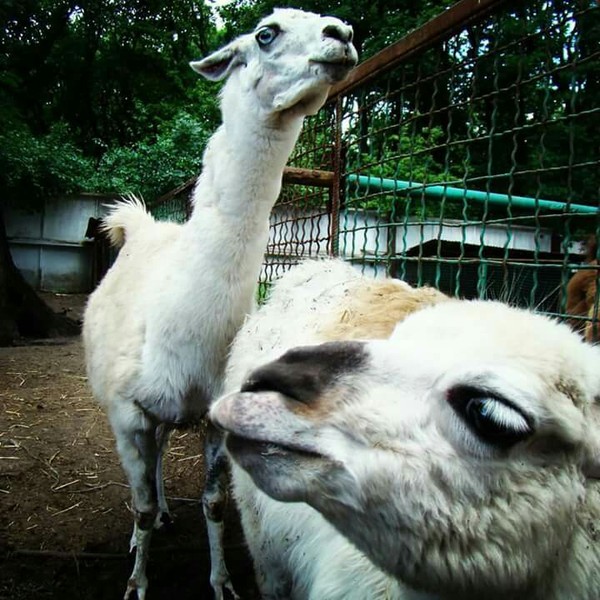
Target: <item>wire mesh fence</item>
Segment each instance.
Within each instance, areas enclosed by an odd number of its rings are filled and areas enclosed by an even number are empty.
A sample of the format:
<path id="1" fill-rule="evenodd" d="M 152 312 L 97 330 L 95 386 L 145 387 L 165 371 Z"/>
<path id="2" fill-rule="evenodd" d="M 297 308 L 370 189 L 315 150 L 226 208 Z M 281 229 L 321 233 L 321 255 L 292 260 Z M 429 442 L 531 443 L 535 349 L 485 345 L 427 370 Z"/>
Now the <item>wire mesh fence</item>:
<path id="1" fill-rule="evenodd" d="M 191 200 L 191 194 L 197 178 L 192 178 L 173 190 L 158 198 L 149 208 L 153 216 L 157 219 L 183 223 L 189 218 L 192 209 Z"/>
<path id="2" fill-rule="evenodd" d="M 598 309 L 598 251 L 593 239 L 600 234 L 599 194 L 600 132 L 600 10 L 596 1 L 528 0 L 520 4 L 489 0 L 463 0 L 437 18 L 359 66 L 351 78 L 333 90 L 328 103 L 320 113 L 307 121 L 290 163 L 280 198 L 271 216 L 271 235 L 261 276 L 261 292 L 286 269 L 306 256 L 339 255 L 371 275 L 399 277 L 414 285 L 430 285 L 456 297 L 501 299 L 566 319 L 593 338 Z"/>
<path id="3" fill-rule="evenodd" d="M 466 24 L 476 3 L 462 2 L 420 31 L 365 63 L 362 74 L 334 92 L 333 101 L 308 130 L 290 164 L 315 168 L 315 163 L 306 162 L 308 139 L 318 139 L 324 122 L 335 125 L 324 129 L 332 145 L 330 165 L 340 189 L 330 188 L 329 211 L 317 228 L 323 238 L 328 234 L 327 250 L 351 260 L 363 271 L 400 277 L 416 285 L 431 285 L 454 296 L 501 299 L 563 317 L 569 314 L 583 326 L 597 302 L 597 256 L 586 256 L 585 240 L 598 232 L 600 110 L 598 106 L 600 42 L 597 4 L 588 2 L 532 1 L 520 4 L 488 3 L 492 11 Z M 568 281 L 577 272 L 589 272 L 587 295 L 591 305 L 573 310 L 567 292 Z M 301 188 L 285 191 L 288 207 L 297 202 L 297 219 L 302 219 L 311 197 Z M 282 262 L 281 256 L 269 256 L 266 262 Z"/>

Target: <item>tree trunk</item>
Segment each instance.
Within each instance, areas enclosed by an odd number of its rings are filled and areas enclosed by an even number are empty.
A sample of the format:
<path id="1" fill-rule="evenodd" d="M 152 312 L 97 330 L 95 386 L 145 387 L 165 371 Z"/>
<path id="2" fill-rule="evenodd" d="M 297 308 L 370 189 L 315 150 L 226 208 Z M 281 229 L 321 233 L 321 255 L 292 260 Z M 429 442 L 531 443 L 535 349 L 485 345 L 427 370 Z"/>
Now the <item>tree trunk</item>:
<path id="1" fill-rule="evenodd" d="M 71 319 L 56 313 L 40 298 L 25 280 L 13 262 L 8 243 L 2 209 L 0 207 L 0 346 L 8 346 L 20 337 L 39 338 L 74 335 L 79 333 L 79 325 Z"/>

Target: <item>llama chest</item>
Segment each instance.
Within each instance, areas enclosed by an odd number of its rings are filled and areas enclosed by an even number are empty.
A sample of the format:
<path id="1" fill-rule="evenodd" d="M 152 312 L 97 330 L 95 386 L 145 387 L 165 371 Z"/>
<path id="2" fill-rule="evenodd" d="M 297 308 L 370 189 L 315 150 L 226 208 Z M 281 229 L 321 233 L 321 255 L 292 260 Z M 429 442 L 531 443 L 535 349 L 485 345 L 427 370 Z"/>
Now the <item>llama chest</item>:
<path id="1" fill-rule="evenodd" d="M 199 331 L 192 326 L 186 331 L 163 331 L 146 332 L 149 339 L 142 351 L 140 370 L 134 386 L 133 396 L 137 404 L 159 421 L 179 425 L 196 422 L 203 418 L 211 401 L 220 391 L 223 370 L 229 346 L 235 334 L 238 324 L 231 319 L 226 323 L 212 323 L 213 327 L 205 327 Z"/>
<path id="2" fill-rule="evenodd" d="M 148 308 L 144 307 L 143 330 L 138 369 L 130 380 L 128 394 L 149 414 L 161 422 L 181 424 L 197 421 L 203 417 L 211 401 L 220 391 L 224 367 L 229 348 L 246 315 L 252 309 L 254 282 L 247 277 L 230 278 L 224 266 L 222 275 L 228 275 L 227 282 L 214 283 L 214 264 L 210 268 L 201 262 L 195 266 L 195 279 L 185 279 L 182 269 L 171 268 L 161 273 L 157 272 L 151 286 L 156 299 Z"/>

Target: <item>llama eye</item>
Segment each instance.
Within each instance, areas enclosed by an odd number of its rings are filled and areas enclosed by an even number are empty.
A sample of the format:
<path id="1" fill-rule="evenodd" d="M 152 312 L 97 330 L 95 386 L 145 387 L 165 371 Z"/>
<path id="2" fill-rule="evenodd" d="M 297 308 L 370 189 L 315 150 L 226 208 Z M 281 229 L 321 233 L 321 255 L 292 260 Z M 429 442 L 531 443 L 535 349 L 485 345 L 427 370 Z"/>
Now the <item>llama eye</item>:
<path id="1" fill-rule="evenodd" d="M 480 390 L 464 389 L 458 390 L 453 390 L 449 395 L 450 402 L 470 428 L 485 442 L 501 447 L 506 448 L 528 437 L 533 431 L 530 422 L 522 412 L 503 399 L 498 398 Z"/>
<path id="2" fill-rule="evenodd" d="M 276 39 L 279 34 L 279 29 L 273 26 L 265 26 L 260 29 L 256 34 L 256 39 L 259 45 L 264 48 L 269 45 Z"/>

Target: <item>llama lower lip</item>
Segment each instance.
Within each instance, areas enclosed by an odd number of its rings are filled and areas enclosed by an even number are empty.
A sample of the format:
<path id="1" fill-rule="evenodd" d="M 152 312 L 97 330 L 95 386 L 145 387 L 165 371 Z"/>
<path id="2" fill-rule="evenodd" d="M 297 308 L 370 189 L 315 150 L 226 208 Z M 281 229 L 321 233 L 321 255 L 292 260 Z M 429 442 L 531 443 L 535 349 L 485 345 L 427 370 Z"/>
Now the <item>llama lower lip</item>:
<path id="1" fill-rule="evenodd" d="M 350 70 L 354 67 L 356 62 L 345 58 L 337 61 L 315 60 L 311 60 L 311 64 L 319 65 L 324 68 L 328 75 L 337 81 L 345 78 Z"/>
<path id="2" fill-rule="evenodd" d="M 308 459 L 312 458 L 317 459 L 321 459 L 325 458 L 320 454 L 311 450 L 303 448 L 284 445 L 268 441 L 262 441 L 241 437 L 231 433 L 227 435 L 226 442 L 227 448 L 234 458 L 251 455 L 258 456 L 265 458 L 274 457 L 289 457 L 293 456 Z"/>
<path id="3" fill-rule="evenodd" d="M 230 434 L 226 438 L 227 449 L 237 465 L 243 469 L 252 479 L 258 488 L 275 500 L 287 502 L 296 502 L 303 501 L 306 496 L 306 489 L 319 480 L 319 476 L 326 478 L 326 474 L 339 467 L 335 461 L 312 451 L 243 438 Z M 307 477 L 307 472 L 312 475 Z"/>

